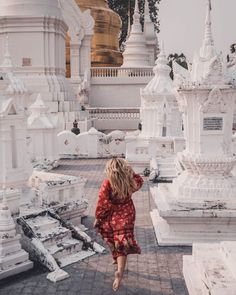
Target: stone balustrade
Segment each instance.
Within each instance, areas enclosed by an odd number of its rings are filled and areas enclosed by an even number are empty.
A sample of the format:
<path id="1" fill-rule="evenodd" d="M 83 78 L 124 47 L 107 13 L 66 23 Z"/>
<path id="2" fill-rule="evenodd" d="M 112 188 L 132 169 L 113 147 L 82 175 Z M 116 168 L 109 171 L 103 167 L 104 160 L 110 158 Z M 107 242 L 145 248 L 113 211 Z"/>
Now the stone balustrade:
<path id="1" fill-rule="evenodd" d="M 152 67 L 140 68 L 135 68 L 107 67 L 95 67 L 91 68 L 91 78 L 110 78 L 129 77 L 151 77 L 154 75 L 153 72 Z"/>
<path id="2" fill-rule="evenodd" d="M 138 120 L 140 117 L 139 108 L 88 108 L 89 114 L 90 112 L 90 117 L 93 118 L 104 120 L 121 120 L 125 119 L 132 120 Z"/>
<path id="3" fill-rule="evenodd" d="M 99 130 L 136 130 L 140 121 L 140 117 L 139 108 L 120 108 L 112 107 L 114 108 L 103 107 L 99 108 L 93 107 L 95 108 L 88 108 L 89 114 L 90 112 L 90 117 L 94 122 L 94 127 Z"/>

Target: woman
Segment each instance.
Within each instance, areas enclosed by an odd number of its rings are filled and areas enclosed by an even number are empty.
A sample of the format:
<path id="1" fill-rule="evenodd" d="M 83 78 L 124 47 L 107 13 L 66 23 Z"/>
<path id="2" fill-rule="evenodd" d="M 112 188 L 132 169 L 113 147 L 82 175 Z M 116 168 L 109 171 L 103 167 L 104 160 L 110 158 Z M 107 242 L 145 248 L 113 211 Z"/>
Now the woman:
<path id="1" fill-rule="evenodd" d="M 117 270 L 115 273 L 115 279 L 113 285 L 113 290 L 117 291 L 120 285 L 124 271 L 128 254 L 140 254 L 141 251 L 134 237 L 135 209 L 132 199 L 132 193 L 140 189 L 143 183 L 143 179 L 137 173 L 136 175 L 130 165 L 123 159 L 117 158 L 113 158 L 106 164 L 106 173 L 108 178 L 104 180 L 101 186 L 95 214 L 96 218 L 94 226 L 101 235 L 103 239 L 108 245 L 111 251 L 113 258 L 113 263 L 117 265 Z"/>

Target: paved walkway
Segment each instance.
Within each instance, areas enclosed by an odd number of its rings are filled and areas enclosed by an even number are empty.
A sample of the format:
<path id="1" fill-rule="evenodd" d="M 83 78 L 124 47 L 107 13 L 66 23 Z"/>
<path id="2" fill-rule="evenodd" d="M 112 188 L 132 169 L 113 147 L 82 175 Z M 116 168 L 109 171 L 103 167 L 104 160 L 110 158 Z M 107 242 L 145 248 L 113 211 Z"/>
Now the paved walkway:
<path id="1" fill-rule="evenodd" d="M 142 249 L 142 255 L 130 255 L 128 259 L 128 263 L 122 285 L 116 294 L 129 295 L 188 295 L 182 273 L 182 256 L 186 254 L 191 254 L 191 247 L 159 247 L 157 244 L 149 213 L 152 207 L 154 206 L 148 192 L 148 184 L 146 181 L 143 188 L 133 196 L 137 212 L 136 229 L 136 237 Z M 39 265 L 35 266 L 33 270 L 2 281 L 0 283 L 0 295 L 24 295 L 28 294 L 41 295 L 107 295 L 114 294 L 111 287 L 113 281 L 114 267 L 111 262 L 111 258 L 109 253 L 101 255 L 95 255 L 81 262 L 66 267 L 65 269 L 70 275 L 69 279 L 54 284 L 46 280 L 47 270 Z M 103 242 L 95 236 L 94 232 L 91 228 L 94 220 L 94 213 L 97 197 L 99 187 L 104 177 L 104 169 L 106 160 L 101 159 L 89 160 L 63 160 L 58 168 L 54 170 L 57 173 L 62 173 L 70 175 L 80 175 L 87 178 L 86 191 L 87 197 L 89 201 L 88 215 L 82 222 L 90 229 L 89 232 L 101 243 Z"/>

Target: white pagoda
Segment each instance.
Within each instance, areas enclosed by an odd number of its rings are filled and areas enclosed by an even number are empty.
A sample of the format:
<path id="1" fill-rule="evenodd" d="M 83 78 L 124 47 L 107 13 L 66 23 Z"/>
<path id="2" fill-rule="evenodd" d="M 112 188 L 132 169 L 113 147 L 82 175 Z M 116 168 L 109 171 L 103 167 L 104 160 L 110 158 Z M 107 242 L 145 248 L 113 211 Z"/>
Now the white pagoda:
<path id="1" fill-rule="evenodd" d="M 140 14 L 138 4 L 138 0 L 135 0 L 135 7 L 133 17 L 133 22 L 130 33 L 125 45 L 125 50 L 123 53 L 123 63 L 122 67 L 131 68 L 143 67 L 147 67 L 151 66 L 149 62 L 149 55 L 148 50 L 146 45 L 146 41 L 143 31 L 142 33 L 142 29 L 140 21 Z"/>
<path id="2" fill-rule="evenodd" d="M 195 56 L 191 71 L 185 75 L 183 70 L 179 73 L 181 77 L 177 96 L 180 109 L 183 113 L 186 142 L 186 149 L 178 156 L 185 170 L 177 177 L 171 185 L 162 184 L 152 189 L 152 194 L 158 208 L 151 213 L 159 245 L 190 245 L 195 242 L 211 242 L 236 239 L 236 178 L 231 173 L 236 161 L 232 148 L 232 131 L 234 104 L 236 96 L 236 87 L 230 83 L 224 71 L 224 66 L 221 55 L 217 54 L 215 50 L 211 31 L 210 2 L 207 9 L 204 40 L 198 56 Z"/>

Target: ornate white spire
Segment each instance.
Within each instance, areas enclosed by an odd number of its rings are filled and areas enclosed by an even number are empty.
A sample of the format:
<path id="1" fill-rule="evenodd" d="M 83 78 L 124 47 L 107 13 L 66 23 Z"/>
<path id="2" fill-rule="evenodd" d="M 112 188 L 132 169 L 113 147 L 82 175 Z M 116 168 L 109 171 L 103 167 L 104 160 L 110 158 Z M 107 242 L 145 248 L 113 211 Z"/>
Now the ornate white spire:
<path id="1" fill-rule="evenodd" d="M 136 0 L 135 3 L 135 7 L 133 17 L 133 24 L 131 28 L 131 33 L 134 32 L 138 32 L 142 31 L 142 29 L 140 21 L 140 13 L 138 4 L 138 0 Z"/>
<path id="2" fill-rule="evenodd" d="M 142 94 L 161 94 L 163 93 L 172 95 L 174 92 L 173 86 L 173 82 L 170 77 L 169 74 L 171 70 L 171 68 L 167 65 L 168 63 L 164 49 L 164 44 L 165 43 L 161 42 L 161 50 L 159 55 L 156 61 L 154 66 L 153 71 L 155 75 L 152 79 L 144 89 Z"/>
<path id="3" fill-rule="evenodd" d="M 131 27 L 131 16 L 130 9 L 131 11 L 130 2 L 129 0 L 128 5 L 128 24 L 127 37 L 131 36 L 130 35 Z"/>
<path id="4" fill-rule="evenodd" d="M 207 0 L 207 8 L 205 24 L 205 32 L 203 41 L 202 46 L 200 50 L 200 56 L 203 58 L 212 58 L 217 53 L 215 53 L 213 36 L 212 34 L 211 11 L 212 7 L 211 4 L 211 0 Z"/>
<path id="5" fill-rule="evenodd" d="M 135 3 L 135 8 L 133 16 L 133 22 L 130 33 L 125 45 L 125 50 L 123 54 L 124 59 L 123 60 L 123 67 L 146 67 L 150 66 L 149 59 L 149 55 L 146 44 L 146 40 L 143 31 L 142 33 L 142 29 L 140 21 L 140 14 L 138 4 L 138 0 L 136 0 Z"/>
<path id="6" fill-rule="evenodd" d="M 149 4 L 148 0 L 145 0 L 145 7 L 144 14 L 145 22 L 150 22 L 151 21 L 150 17 Z"/>

